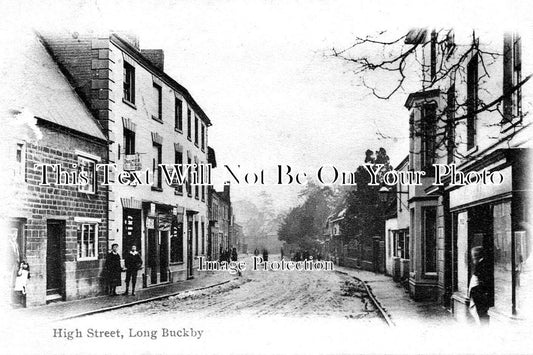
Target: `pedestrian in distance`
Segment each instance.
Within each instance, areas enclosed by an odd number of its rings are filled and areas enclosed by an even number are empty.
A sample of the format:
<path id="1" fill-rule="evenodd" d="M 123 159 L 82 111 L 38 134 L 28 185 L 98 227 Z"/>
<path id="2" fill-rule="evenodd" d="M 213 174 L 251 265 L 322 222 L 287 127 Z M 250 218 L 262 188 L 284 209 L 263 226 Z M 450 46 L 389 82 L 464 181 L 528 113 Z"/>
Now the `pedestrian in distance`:
<path id="1" fill-rule="evenodd" d="M 25 307 L 26 307 L 26 295 L 27 291 L 26 291 L 28 279 L 30 278 L 30 268 L 28 263 L 24 259 L 20 264 L 19 270 L 18 270 L 16 279 L 15 280 L 15 285 L 14 290 L 17 295 L 18 303 Z"/>
<path id="2" fill-rule="evenodd" d="M 491 306 L 490 274 L 490 269 L 485 256 L 483 247 L 478 246 L 471 249 L 471 257 L 473 270 L 469 285 L 470 311 L 476 322 L 480 325 L 488 325 L 490 318 L 488 314 L 488 311 Z"/>
<path id="3" fill-rule="evenodd" d="M 258 256 L 259 254 L 259 250 L 256 248 L 254 251 L 254 256 Z"/>
<path id="4" fill-rule="evenodd" d="M 267 249 L 263 249 L 263 261 L 268 261 L 268 253 Z"/>
<path id="5" fill-rule="evenodd" d="M 237 250 L 235 247 L 232 249 L 231 256 L 231 261 L 237 262 L 238 258 Z M 238 276 L 241 276 L 242 274 L 239 268 L 238 272 Z"/>
<path id="6" fill-rule="evenodd" d="M 141 269 L 143 262 L 140 254 L 137 250 L 136 245 L 132 245 L 130 250 L 125 256 L 126 277 L 125 281 L 126 285 L 126 289 L 124 295 L 128 295 L 129 289 L 130 279 L 131 281 L 132 291 L 131 295 L 135 295 L 135 289 L 137 278 L 137 274 L 139 269 Z"/>
<path id="7" fill-rule="evenodd" d="M 118 252 L 118 244 L 114 243 L 116 244 L 112 244 L 112 250 L 108 254 L 105 263 L 104 272 L 105 270 L 105 275 L 109 289 L 109 294 L 112 296 L 117 296 L 116 287 L 121 285 L 121 274 L 122 270 L 120 262 L 121 258 Z"/>

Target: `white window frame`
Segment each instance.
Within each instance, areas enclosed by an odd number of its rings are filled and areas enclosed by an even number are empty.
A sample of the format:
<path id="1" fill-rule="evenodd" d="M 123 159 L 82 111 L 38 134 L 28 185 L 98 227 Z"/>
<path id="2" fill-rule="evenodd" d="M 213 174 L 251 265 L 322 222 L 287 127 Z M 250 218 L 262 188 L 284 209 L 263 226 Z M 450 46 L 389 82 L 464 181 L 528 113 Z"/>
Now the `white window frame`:
<path id="1" fill-rule="evenodd" d="M 92 157 L 89 156 L 84 154 L 78 154 L 78 170 L 81 174 L 81 161 L 86 161 L 93 164 L 93 172 L 92 174 L 93 178 L 93 182 L 92 184 L 82 185 L 78 185 L 78 191 L 81 192 L 88 194 L 92 194 L 90 195 L 96 194 L 96 182 L 97 178 L 96 173 L 96 168 L 97 160 Z M 92 189 L 88 190 L 87 191 L 87 187 L 89 187 Z"/>
<path id="2" fill-rule="evenodd" d="M 94 221 L 87 220 L 85 221 L 80 221 L 78 225 L 78 233 L 81 228 L 81 244 L 77 234 L 77 241 L 76 239 L 77 245 L 77 261 L 96 260 L 98 259 L 98 231 L 99 223 Z M 81 256 L 82 250 L 81 248 L 84 244 L 84 235 L 85 227 L 91 226 L 89 225 L 94 225 L 94 251 L 93 249 L 94 255 L 92 256 Z"/>
<path id="3" fill-rule="evenodd" d="M 16 142 L 15 153 L 14 151 L 14 156 L 13 175 L 15 180 L 19 182 L 23 182 L 25 181 L 26 171 L 26 145 L 24 141 L 19 141 L 21 142 Z M 20 148 L 21 155 L 21 159 L 20 163 L 16 161 L 17 157 L 17 153 L 19 150 L 19 146 Z"/>

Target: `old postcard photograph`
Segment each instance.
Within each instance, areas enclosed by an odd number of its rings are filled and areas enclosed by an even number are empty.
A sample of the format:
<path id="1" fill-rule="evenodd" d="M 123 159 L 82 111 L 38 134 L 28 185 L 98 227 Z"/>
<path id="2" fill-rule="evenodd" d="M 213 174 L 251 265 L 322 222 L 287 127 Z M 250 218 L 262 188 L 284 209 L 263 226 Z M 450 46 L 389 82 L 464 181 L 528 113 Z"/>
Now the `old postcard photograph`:
<path id="1" fill-rule="evenodd" d="M 533 138 L 533 15 L 528 1 L 402 1 L 150 0 L 0 1 L 2 17 L 0 24 L 0 245 L 2 249 L 1 352 L 10 354 L 533 354 L 532 158 Z"/>

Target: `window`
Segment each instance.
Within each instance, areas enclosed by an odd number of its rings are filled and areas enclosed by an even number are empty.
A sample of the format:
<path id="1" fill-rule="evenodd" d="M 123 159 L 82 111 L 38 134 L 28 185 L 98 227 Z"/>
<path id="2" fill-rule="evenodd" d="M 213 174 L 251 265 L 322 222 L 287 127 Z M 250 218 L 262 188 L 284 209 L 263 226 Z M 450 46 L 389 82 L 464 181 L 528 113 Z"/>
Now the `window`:
<path id="1" fill-rule="evenodd" d="M 162 88 L 159 84 L 153 83 L 153 85 L 154 95 L 156 99 L 157 111 L 157 115 L 155 116 L 151 116 L 158 120 L 162 121 L 163 120 L 162 115 Z"/>
<path id="2" fill-rule="evenodd" d="M 96 163 L 94 160 L 79 156 L 78 159 L 78 173 L 81 178 L 82 174 L 86 179 L 86 183 L 78 185 L 78 191 L 87 193 L 94 194 L 96 189 L 96 172 L 95 167 Z M 80 182 L 83 182 L 82 177 Z"/>
<path id="3" fill-rule="evenodd" d="M 78 225 L 77 234 L 77 252 L 78 260 L 91 259 L 97 259 L 98 255 L 98 223 L 82 223 Z"/>
<path id="4" fill-rule="evenodd" d="M 175 129 L 181 132 L 183 129 L 183 122 L 182 111 L 183 105 L 181 100 L 177 98 L 175 98 Z"/>
<path id="5" fill-rule="evenodd" d="M 16 145 L 15 158 L 15 163 L 14 167 L 13 172 L 15 179 L 16 180 L 20 181 L 24 181 L 25 179 L 25 173 L 26 167 L 25 169 L 26 162 L 25 155 L 25 144 L 23 143 L 17 143 Z"/>
<path id="6" fill-rule="evenodd" d="M 187 188 L 187 192 L 189 197 L 192 197 L 191 178 L 192 180 L 192 159 L 189 157 L 188 156 L 187 162 L 188 166 L 187 167 L 187 185 L 186 183 Z"/>
<path id="7" fill-rule="evenodd" d="M 478 57 L 476 53 L 470 61 L 467 66 L 467 117 L 466 121 L 467 129 L 467 149 L 469 150 L 475 147 L 476 143 L 476 114 L 478 103 Z"/>
<path id="8" fill-rule="evenodd" d="M 124 149 L 124 154 L 127 155 L 131 155 L 135 154 L 135 132 L 132 131 L 128 129 L 124 129 L 124 139 L 123 143 Z"/>
<path id="9" fill-rule="evenodd" d="M 455 103 L 456 98 L 455 95 L 455 84 L 452 84 L 448 90 L 447 93 L 446 121 L 446 133 L 447 137 L 446 141 L 447 155 L 447 163 L 449 164 L 453 163 L 454 159 L 455 141 L 455 112 L 456 108 Z"/>
<path id="10" fill-rule="evenodd" d="M 194 142 L 196 146 L 198 146 L 199 140 L 199 131 L 198 129 L 199 125 L 199 121 L 198 116 L 195 116 L 194 131 Z"/>
<path id="11" fill-rule="evenodd" d="M 424 273 L 432 273 L 436 272 L 436 266 L 437 262 L 436 257 L 437 253 L 436 246 L 436 207 L 427 207 L 423 209 L 424 227 Z"/>
<path id="12" fill-rule="evenodd" d="M 205 151 L 205 143 L 206 139 L 205 134 L 205 128 L 206 128 L 204 124 L 202 122 L 201 129 L 201 147 L 202 151 Z"/>
<path id="13" fill-rule="evenodd" d="M 199 188 L 198 181 L 200 173 L 199 169 L 199 165 L 197 160 L 195 157 L 195 164 L 196 178 L 197 182 L 196 180 L 194 187 L 195 191 L 195 199 L 199 199 Z"/>
<path id="14" fill-rule="evenodd" d="M 195 236 L 195 256 L 198 256 L 199 254 L 199 240 L 198 225 L 198 221 L 194 222 Z"/>
<path id="15" fill-rule="evenodd" d="M 124 62 L 124 67 L 123 74 L 124 72 L 123 83 L 123 96 L 124 100 L 133 104 L 135 103 L 135 68 L 128 63 Z"/>
<path id="16" fill-rule="evenodd" d="M 409 259 L 409 234 L 408 230 L 399 230 L 395 231 L 392 231 L 393 235 L 393 254 L 395 257 L 399 257 L 403 259 Z"/>
<path id="17" fill-rule="evenodd" d="M 504 35 L 504 62 L 503 79 L 504 101 L 504 123 L 520 123 L 522 116 L 522 106 L 521 89 L 520 85 L 522 80 L 521 55 L 521 39 L 519 35 L 515 33 Z"/>
<path id="18" fill-rule="evenodd" d="M 159 165 L 160 164 L 162 164 L 162 147 L 160 144 L 154 143 L 153 146 L 153 170 L 154 184 L 157 189 L 162 189 L 162 176 L 161 169 Z"/>
<path id="19" fill-rule="evenodd" d="M 430 68 L 430 77 L 432 84 L 436 79 L 437 56 L 437 34 L 435 30 L 434 29 L 431 33 L 430 52 L 430 61 L 431 59 Z"/>
<path id="20" fill-rule="evenodd" d="M 201 253 L 204 254 L 205 254 L 205 224 L 203 221 L 201 224 L 201 234 L 202 246 Z"/>
<path id="21" fill-rule="evenodd" d="M 192 137 L 192 113 L 190 109 L 188 109 L 187 112 L 187 137 L 190 141 Z"/>
<path id="22" fill-rule="evenodd" d="M 426 172 L 427 177 L 433 174 L 433 164 L 435 163 L 436 147 L 436 105 L 432 104 L 422 106 L 421 131 L 422 129 L 421 140 L 421 169 Z"/>
<path id="23" fill-rule="evenodd" d="M 175 217 L 172 226 L 172 234 L 170 240 L 170 262 L 175 263 L 179 262 L 183 262 L 183 223 L 176 218 Z"/>
<path id="24" fill-rule="evenodd" d="M 205 201 L 205 185 L 202 185 L 201 188 L 201 200 L 204 201 Z"/>
<path id="25" fill-rule="evenodd" d="M 182 151 L 175 150 L 175 164 L 178 165 L 182 165 L 183 163 L 183 155 Z M 180 194 L 183 194 L 183 186 L 181 183 L 179 186 L 178 184 L 175 190 L 175 191 Z M 183 172 L 184 171 L 182 166 L 181 168 Z"/>

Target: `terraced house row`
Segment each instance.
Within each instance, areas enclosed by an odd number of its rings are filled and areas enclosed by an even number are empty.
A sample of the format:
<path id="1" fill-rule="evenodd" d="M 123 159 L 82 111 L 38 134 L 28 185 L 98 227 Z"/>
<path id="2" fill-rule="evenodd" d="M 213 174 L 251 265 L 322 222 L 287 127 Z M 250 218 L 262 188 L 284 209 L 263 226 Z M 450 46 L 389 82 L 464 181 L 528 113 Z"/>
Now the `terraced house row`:
<path id="1" fill-rule="evenodd" d="M 112 244 L 117 242 L 121 255 L 135 245 L 144 259 L 138 282 L 144 287 L 191 278 L 195 275 L 196 255 L 207 255 L 208 250 L 228 249 L 229 245 L 212 245 L 209 234 L 208 197 L 210 186 L 184 185 L 167 185 L 158 164 L 204 164 L 214 162 L 214 152 L 208 145 L 208 130 L 212 122 L 186 88 L 164 72 L 164 50 L 145 50 L 140 48 L 138 38 L 128 34 L 109 33 L 103 34 L 69 32 L 57 33 L 20 33 L 20 41 L 8 59 L 14 63 L 8 72 L 12 95 L 4 101 L 2 111 L 15 124 L 10 140 L 3 142 L 9 152 L 13 204 L 6 212 L 10 237 L 9 259 L 14 266 L 17 260 L 26 259 L 30 265 L 32 277 L 28 287 L 27 306 L 43 304 L 53 300 L 68 300 L 100 294 L 103 288 L 102 271 L 104 259 Z M 90 183 L 82 186 L 42 186 L 39 182 L 42 172 L 35 164 L 59 164 L 65 171 L 86 172 Z M 135 182 L 115 184 L 116 174 L 110 173 L 110 185 L 102 184 L 104 177 L 97 164 L 115 164 L 117 171 L 151 171 L 154 179 L 153 185 L 142 185 Z M 56 176 L 50 168 L 49 177 L 53 183 Z"/>

